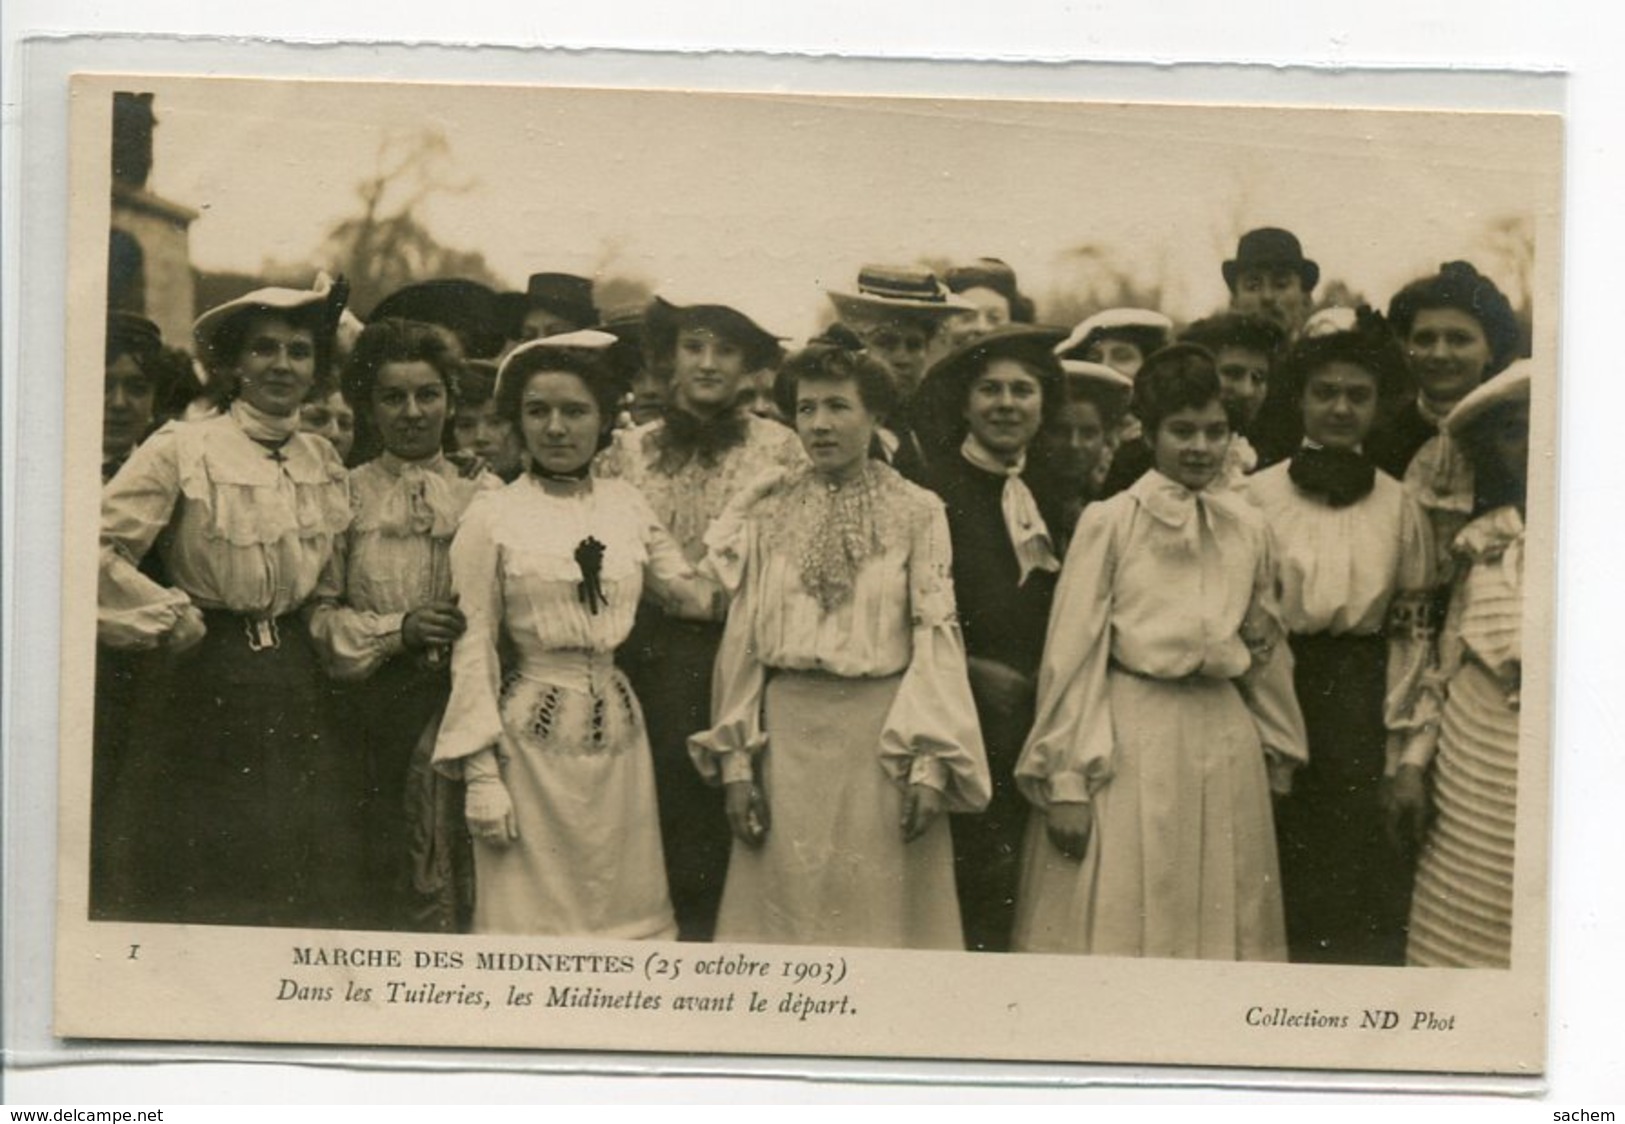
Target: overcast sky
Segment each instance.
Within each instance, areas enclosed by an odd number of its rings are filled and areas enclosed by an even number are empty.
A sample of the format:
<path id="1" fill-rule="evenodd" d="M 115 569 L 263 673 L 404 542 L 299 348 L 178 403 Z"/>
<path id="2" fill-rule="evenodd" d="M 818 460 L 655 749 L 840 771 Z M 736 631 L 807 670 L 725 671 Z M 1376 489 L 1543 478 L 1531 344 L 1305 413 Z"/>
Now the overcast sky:
<path id="1" fill-rule="evenodd" d="M 159 121 L 151 189 L 202 211 L 192 230 L 192 259 L 200 269 L 257 271 L 266 262 L 312 262 L 326 230 L 358 208 L 356 184 L 373 173 L 384 141 L 436 129 L 448 142 L 441 172 L 464 190 L 434 194 L 419 213 L 442 243 L 483 253 L 493 270 L 516 288 L 537 270 L 634 274 L 679 300 L 706 296 L 736 303 L 780 335 L 805 336 L 826 315 L 822 289 L 849 287 L 861 263 L 993 255 L 1008 261 L 1040 305 L 1057 289 L 1080 285 L 1077 245 L 1106 245 L 1129 272 L 1167 286 L 1164 310 L 1181 321 L 1207 313 L 1226 300 L 1219 267 L 1243 229 L 1275 224 L 1295 230 L 1327 279 L 1342 279 L 1383 305 L 1397 287 L 1448 259 L 1467 257 L 1510 287 L 1514 279 L 1486 241 L 1487 224 L 1509 216 L 1536 223 L 1537 198 L 1555 198 L 1556 131 L 1533 117 L 917 100 L 874 100 L 633 92 L 149 79 Z"/>

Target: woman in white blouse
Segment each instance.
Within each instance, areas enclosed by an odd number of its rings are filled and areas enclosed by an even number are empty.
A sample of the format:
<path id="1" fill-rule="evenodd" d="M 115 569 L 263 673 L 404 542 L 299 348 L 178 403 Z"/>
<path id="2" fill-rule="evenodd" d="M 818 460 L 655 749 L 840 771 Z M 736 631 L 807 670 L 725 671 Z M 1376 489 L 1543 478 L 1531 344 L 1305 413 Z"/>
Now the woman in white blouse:
<path id="1" fill-rule="evenodd" d="M 1286 951 L 1270 793 L 1286 791 L 1305 754 L 1302 719 L 1291 689 L 1290 659 L 1276 613 L 1268 534 L 1257 514 L 1235 491 L 1216 487 L 1232 435 L 1213 356 L 1195 345 L 1175 345 L 1151 356 L 1135 379 L 1134 404 L 1156 464 L 1126 491 L 1084 510 L 1062 570 L 1038 681 L 1037 720 L 1016 768 L 1017 783 L 1038 811 L 1030 820 L 1013 944 L 1020 951 L 1239 960 L 1282 960 Z"/>
<path id="2" fill-rule="evenodd" d="M 701 773 L 724 784 L 727 816 L 735 838 L 717 926 L 718 940 L 915 948 L 963 948 L 946 811 L 980 811 L 991 797 L 987 766 L 970 690 L 950 577 L 951 547 L 942 502 L 871 456 L 892 390 L 887 371 L 865 354 L 816 343 L 787 362 L 780 381 L 811 465 L 767 476 L 735 501 L 707 537 L 709 560 L 734 595 L 717 667 L 712 728 L 689 739 Z"/>
<path id="3" fill-rule="evenodd" d="M 449 544 L 463 512 L 479 491 L 501 487 L 489 473 L 466 479 L 443 453 L 457 388 L 458 360 L 446 335 L 428 324 L 385 318 L 361 332 L 344 373 L 344 393 L 358 407 L 355 451 L 360 464 L 348 476 L 354 523 L 337 542 L 325 601 L 312 611 L 311 631 L 331 675 L 345 684 L 334 692 L 346 738 L 366 769 L 365 879 L 370 911 L 365 923 L 379 928 L 457 931 L 465 924 L 471 884 L 460 787 L 428 769 L 435 731 L 449 691 L 449 649 L 464 629 L 464 617 L 451 594 Z"/>
<path id="4" fill-rule="evenodd" d="M 1391 844 L 1383 827 L 1383 780 L 1388 763 L 1435 724 L 1439 708 L 1426 676 L 1433 658 L 1434 559 L 1427 520 L 1400 482 L 1374 466 L 1363 450 L 1383 401 L 1392 401 L 1406 386 L 1403 357 L 1381 318 L 1362 308 L 1353 329 L 1303 340 L 1287 358 L 1283 376 L 1302 413 L 1304 441 L 1291 458 L 1248 479 L 1248 494 L 1264 513 L 1276 543 L 1282 611 L 1294 651 L 1296 688 L 1309 732 L 1310 759 L 1291 795 L 1277 811 L 1289 937 L 1294 961 L 1397 965 L 1403 960 L 1410 881 L 1410 859 Z"/>
<path id="5" fill-rule="evenodd" d="M 322 672 L 301 613 L 313 596 L 350 517 L 343 465 L 326 440 L 299 432 L 299 407 L 325 360 L 344 291 L 323 281 L 314 290 L 262 289 L 205 313 L 194 327 L 199 353 L 210 367 L 210 393 L 222 411 L 203 420 L 169 423 L 138 448 L 103 491 L 99 638 L 111 647 L 157 650 L 163 655 L 134 712 L 128 756 L 112 802 L 115 916 L 149 921 L 306 926 L 343 925 L 357 919 L 359 869 L 357 853 L 360 781 L 354 756 L 343 751 L 326 720 Z M 170 582 L 167 588 L 139 572 L 138 565 L 155 548 Z"/>
<path id="6" fill-rule="evenodd" d="M 513 423 L 525 442 L 527 472 L 510 485 L 478 497 L 469 508 L 450 548 L 452 588 L 467 627 L 452 649 L 452 690 L 434 752 L 434 765 L 466 786 L 465 812 L 475 849 L 474 932 L 643 938 L 674 938 L 676 927 L 665 875 L 649 746 L 640 706 L 614 661 L 647 586 L 673 613 L 699 619 L 715 614 L 717 587 L 696 577 L 638 489 L 619 479 L 594 479 L 589 470 L 595 454 L 607 443 L 622 389 L 603 361 L 612 336 L 588 330 L 523 343 L 506 357 L 498 377 L 497 413 Z"/>

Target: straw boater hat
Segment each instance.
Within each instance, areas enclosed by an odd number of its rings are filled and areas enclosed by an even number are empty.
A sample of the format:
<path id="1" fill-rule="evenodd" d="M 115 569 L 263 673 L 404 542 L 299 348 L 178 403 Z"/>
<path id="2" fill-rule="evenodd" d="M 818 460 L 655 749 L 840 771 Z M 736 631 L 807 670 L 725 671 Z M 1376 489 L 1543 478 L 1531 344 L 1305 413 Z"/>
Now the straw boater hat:
<path id="1" fill-rule="evenodd" d="M 1235 258 L 1225 261 L 1221 268 L 1227 287 L 1233 292 L 1240 274 L 1243 270 L 1288 268 L 1297 273 L 1306 292 L 1313 290 L 1320 278 L 1320 269 L 1317 263 L 1304 257 L 1299 239 L 1289 231 L 1278 228 L 1266 227 L 1249 231 L 1240 237 Z"/>
<path id="2" fill-rule="evenodd" d="M 1146 356 L 1167 342 L 1173 331 L 1173 322 L 1166 316 L 1153 310 L 1133 308 L 1114 308 L 1100 311 L 1080 322 L 1055 348 L 1055 354 L 1063 358 L 1082 359 L 1089 348 L 1100 338 L 1114 336 L 1128 339 L 1136 344 Z"/>
<path id="3" fill-rule="evenodd" d="M 269 287 L 255 290 L 204 312 L 194 323 L 193 334 L 198 356 L 208 363 L 231 362 L 236 356 L 217 356 L 214 351 L 215 340 L 222 327 L 241 315 L 261 312 L 282 313 L 313 322 L 319 355 L 329 354 L 332 346 L 332 336 L 348 297 L 348 284 L 341 278 L 334 280 L 325 273 L 319 273 L 311 289 Z"/>
<path id="4" fill-rule="evenodd" d="M 1442 423 L 1444 430 L 1452 437 L 1458 439 L 1489 414 L 1500 407 L 1515 403 L 1528 402 L 1531 394 L 1532 360 L 1524 359 L 1515 361 L 1503 372 L 1490 378 L 1475 388 L 1451 410 Z"/>
<path id="5" fill-rule="evenodd" d="M 690 300 L 682 303 L 657 295 L 644 312 L 642 329 L 643 345 L 652 364 L 673 351 L 680 325 L 706 327 L 736 341 L 745 349 L 747 369 L 752 371 L 775 365 L 782 356 L 781 337 L 770 332 L 735 305 L 713 300 Z"/>
<path id="6" fill-rule="evenodd" d="M 976 311 L 973 304 L 953 293 L 930 271 L 907 267 L 865 265 L 859 272 L 856 292 L 828 290 L 827 294 L 842 321 L 898 318 L 919 321 L 933 328 L 949 316 L 966 311 Z"/>

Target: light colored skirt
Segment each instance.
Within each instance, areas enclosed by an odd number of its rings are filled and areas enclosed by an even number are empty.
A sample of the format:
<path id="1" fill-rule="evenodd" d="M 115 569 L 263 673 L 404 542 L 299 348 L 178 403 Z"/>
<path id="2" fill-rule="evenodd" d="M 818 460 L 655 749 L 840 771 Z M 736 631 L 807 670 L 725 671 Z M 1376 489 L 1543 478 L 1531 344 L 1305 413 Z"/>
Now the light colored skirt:
<path id="1" fill-rule="evenodd" d="M 902 678 L 848 679 L 818 673 L 774 672 L 766 689 L 765 722 L 769 742 L 760 766 L 771 819 L 767 837 L 759 849 L 734 841 L 717 929 L 717 940 L 922 949 L 961 949 L 963 945 L 948 818 L 943 815 L 924 836 L 905 844 L 902 835 L 904 792 L 885 774 L 878 757 L 881 733 Z"/>
<path id="2" fill-rule="evenodd" d="M 1036 811 L 1030 819 L 1013 945 L 1019 951 L 1199 959 L 1284 960 L 1287 954 L 1271 799 L 1264 756 L 1254 720 L 1233 683 L 1223 680 L 1158 681 L 1112 670 L 1108 683 L 1116 747 L 1113 778 L 1093 797 L 1093 826 L 1084 859 L 1078 863 L 1061 854 L 1047 838 L 1045 814 Z"/>
<path id="3" fill-rule="evenodd" d="M 1507 703 L 1505 689 L 1478 664 L 1468 662 L 1452 677 L 1444 713 L 1434 779 L 1434 797 L 1438 814 L 1420 859 L 1412 904 L 1407 962 L 1418 966 L 1504 968 L 1510 967 L 1519 713 Z"/>
<path id="4" fill-rule="evenodd" d="M 505 688 L 501 708 L 508 752 L 502 775 L 514 806 L 519 838 L 502 847 L 475 840 L 475 933 L 594 936 L 633 939 L 675 937 L 676 926 L 667 889 L 650 752 L 641 712 L 623 675 L 606 664 L 593 669 L 589 686 L 574 687 L 519 676 Z"/>

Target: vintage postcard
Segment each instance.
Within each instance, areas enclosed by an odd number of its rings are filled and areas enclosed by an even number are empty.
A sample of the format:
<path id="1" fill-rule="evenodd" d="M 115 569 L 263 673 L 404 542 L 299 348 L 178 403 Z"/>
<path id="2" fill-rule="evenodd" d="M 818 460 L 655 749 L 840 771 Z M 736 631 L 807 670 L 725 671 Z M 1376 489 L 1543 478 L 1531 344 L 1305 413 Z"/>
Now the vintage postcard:
<path id="1" fill-rule="evenodd" d="M 1555 114 L 760 94 L 82 74 L 72 81 L 56 1032 L 61 1038 L 1091 1063 L 1536 1076 L 1545 1063 L 1563 120 Z"/>

